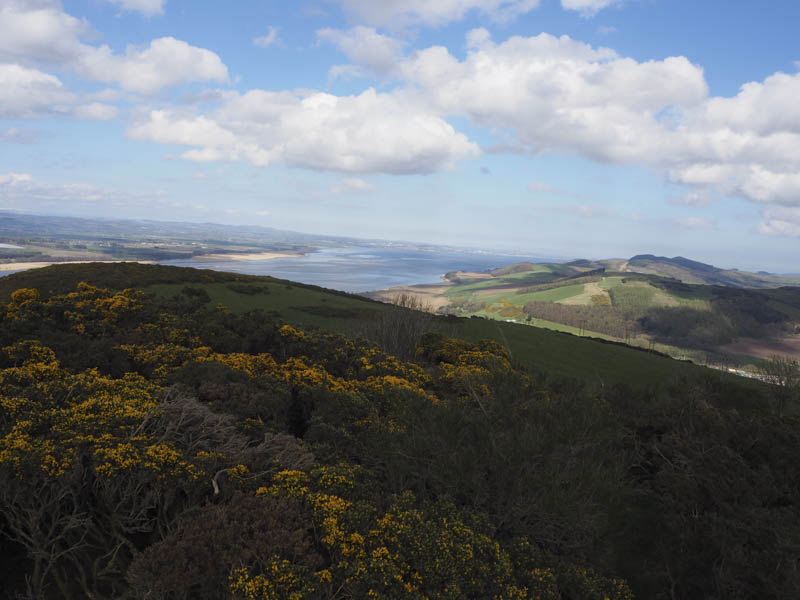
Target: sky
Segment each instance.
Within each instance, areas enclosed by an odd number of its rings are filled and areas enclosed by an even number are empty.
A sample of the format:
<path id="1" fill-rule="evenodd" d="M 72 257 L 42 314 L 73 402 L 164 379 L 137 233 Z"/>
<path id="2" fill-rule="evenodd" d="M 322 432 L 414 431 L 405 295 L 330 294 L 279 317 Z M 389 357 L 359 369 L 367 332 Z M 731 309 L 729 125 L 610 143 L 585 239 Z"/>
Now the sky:
<path id="1" fill-rule="evenodd" d="M 319 0 L 278 1 L 132 0 L 0 0 L 0 209 L 42 214 L 245 224 L 308 232 L 503 250 L 539 256 L 605 258 L 638 254 L 681 255 L 723 267 L 800 273 L 800 2 L 793 0 Z"/>

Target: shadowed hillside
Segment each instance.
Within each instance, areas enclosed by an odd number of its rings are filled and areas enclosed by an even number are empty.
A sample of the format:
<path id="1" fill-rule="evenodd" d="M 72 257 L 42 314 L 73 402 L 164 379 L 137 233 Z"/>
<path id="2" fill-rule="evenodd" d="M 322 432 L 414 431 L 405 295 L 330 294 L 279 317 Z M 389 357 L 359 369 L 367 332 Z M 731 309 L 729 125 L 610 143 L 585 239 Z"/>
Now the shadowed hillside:
<path id="1" fill-rule="evenodd" d="M 659 372 L 653 365 L 687 365 L 643 352 L 550 332 L 529 349 L 542 359 L 527 365 L 519 357 L 533 328 L 476 319 L 446 319 L 289 282 L 180 269 L 114 265 L 43 269 L 42 284 L 73 277 L 127 283 L 122 291 L 79 282 L 70 291 L 41 293 L 36 287 L 17 288 L 0 307 L 0 555 L 0 587 L 13 598 L 173 598 L 212 599 L 469 598 L 628 600 L 635 598 L 789 598 L 799 585 L 794 548 L 799 543 L 800 370 L 795 363 L 781 363 L 779 386 L 747 382 L 698 368 Z M 651 365 L 647 385 L 613 384 L 604 355 L 624 351 L 631 371 Z M 562 352 L 564 364 L 594 364 L 595 377 L 585 381 L 548 371 L 544 357 Z M 398 340 L 385 332 L 413 325 L 413 345 L 405 360 L 386 350 Z M 317 325 L 350 321 L 369 337 L 337 334 Z M 503 342 L 453 337 L 466 332 L 477 338 L 494 328 Z M 283 319 L 293 311 L 319 321 L 302 326 Z M 27 284 L 36 284 L 36 271 L 25 275 Z M 387 328 L 368 326 L 385 316 Z M 639 355 L 657 362 L 633 365 Z"/>

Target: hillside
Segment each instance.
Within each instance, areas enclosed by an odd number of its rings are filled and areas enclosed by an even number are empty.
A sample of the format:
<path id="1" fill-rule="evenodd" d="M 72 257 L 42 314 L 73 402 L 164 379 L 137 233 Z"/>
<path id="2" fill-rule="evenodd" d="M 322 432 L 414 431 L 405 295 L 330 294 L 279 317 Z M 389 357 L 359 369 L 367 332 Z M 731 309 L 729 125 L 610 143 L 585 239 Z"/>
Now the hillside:
<path id="1" fill-rule="evenodd" d="M 55 599 L 167 598 L 218 599 L 470 598 L 623 600 L 658 598 L 789 598 L 799 585 L 793 550 L 800 541 L 800 397 L 800 375 L 795 364 L 781 387 L 741 380 L 637 350 L 529 327 L 477 319 L 444 318 L 285 281 L 198 270 L 126 264 L 52 267 L 0 279 L 0 562 L 0 587 L 12 597 Z M 558 356 L 572 379 L 543 366 Z M 503 342 L 460 339 L 495 332 Z M 627 370 L 615 372 L 607 357 L 615 354 Z M 305 324 L 287 322 L 286 316 L 305 316 Z"/>
<path id="2" fill-rule="evenodd" d="M 445 275 L 448 284 L 437 286 L 413 286 L 374 293 L 369 296 L 386 301 L 399 293 L 411 294 L 445 314 L 482 317 L 499 321 L 521 323 L 630 344 L 701 362 L 757 366 L 760 360 L 776 355 L 800 358 L 800 287 L 764 287 L 772 276 L 760 275 L 761 289 L 740 287 L 752 274 L 726 271 L 685 259 L 665 259 L 671 263 L 640 255 L 628 261 L 597 261 L 579 260 L 564 264 L 519 263 L 481 273 L 450 272 Z M 678 277 L 695 280 L 732 281 L 730 273 L 738 276 L 738 285 L 683 283 Z"/>
<path id="3" fill-rule="evenodd" d="M 59 265 L 17 273 L 0 279 L 0 301 L 8 301 L 14 290 L 24 287 L 38 289 L 43 298 L 71 292 L 81 280 L 98 287 L 120 290 L 133 286 L 164 299 L 180 296 L 187 285 L 203 292 L 202 298 L 208 308 L 222 304 L 235 315 L 260 308 L 276 318 L 297 326 L 326 329 L 347 335 L 382 335 L 389 338 L 395 331 L 381 331 L 393 307 L 361 296 L 273 278 L 187 268 L 129 263 L 108 264 L 96 263 L 83 265 Z M 507 347 L 515 359 L 527 367 L 560 376 L 588 381 L 645 385 L 652 381 L 684 376 L 696 376 L 705 370 L 690 363 L 672 360 L 654 353 L 593 339 L 582 339 L 568 333 L 497 320 L 426 317 L 437 330 L 474 342 L 491 339 Z"/>
<path id="4" fill-rule="evenodd" d="M 652 274 L 675 279 L 685 283 L 747 288 L 772 288 L 800 284 L 800 278 L 781 276 L 763 272 L 752 273 L 735 269 L 725 270 L 706 264 L 680 257 L 669 258 L 650 255 L 637 255 L 628 260 L 622 271 Z"/>

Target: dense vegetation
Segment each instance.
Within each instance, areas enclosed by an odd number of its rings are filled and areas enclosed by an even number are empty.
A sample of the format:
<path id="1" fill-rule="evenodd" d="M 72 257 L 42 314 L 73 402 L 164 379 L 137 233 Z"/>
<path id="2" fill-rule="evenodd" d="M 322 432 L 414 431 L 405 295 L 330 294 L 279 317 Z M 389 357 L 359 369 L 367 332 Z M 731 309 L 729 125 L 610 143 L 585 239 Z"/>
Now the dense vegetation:
<path id="1" fill-rule="evenodd" d="M 602 386 L 562 380 L 519 366 L 501 343 L 461 341 L 421 327 L 432 319 L 389 318 L 383 330 L 363 332 L 386 346 L 325 331 L 291 326 L 262 310 L 239 314 L 212 303 L 202 285 L 183 285 L 173 294 L 149 295 L 134 289 L 117 291 L 86 284 L 62 291 L 54 274 L 46 289 L 16 289 L 0 309 L 0 559 L 0 589 L 30 598 L 541 598 L 545 599 L 712 598 L 793 598 L 799 588 L 800 506 L 800 423 L 796 387 L 742 386 L 713 374 L 691 380 L 653 381 L 651 386 Z M 209 284 L 268 303 L 278 294 L 258 279 L 208 274 Z M 175 284 L 175 271 L 139 266 L 138 286 Z M 407 323 L 413 328 L 407 338 L 395 333 Z"/>

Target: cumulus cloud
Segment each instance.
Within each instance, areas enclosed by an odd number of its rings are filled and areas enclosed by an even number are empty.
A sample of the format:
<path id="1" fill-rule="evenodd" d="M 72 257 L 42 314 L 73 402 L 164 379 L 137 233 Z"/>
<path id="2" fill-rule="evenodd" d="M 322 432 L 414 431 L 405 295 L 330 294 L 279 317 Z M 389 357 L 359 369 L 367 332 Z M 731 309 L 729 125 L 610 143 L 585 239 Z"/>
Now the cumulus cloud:
<path id="1" fill-rule="evenodd" d="M 418 52 L 402 66 L 403 76 L 444 113 L 465 115 L 477 125 L 511 133 L 517 138 L 518 146 L 532 152 L 551 150 L 570 150 L 601 161 L 640 161 L 643 154 L 652 155 L 665 129 L 655 115 L 671 105 L 692 105 L 702 102 L 708 92 L 702 70 L 682 57 L 639 63 L 631 59 L 621 58 L 608 48 L 595 48 L 569 38 L 542 34 L 530 38 L 514 37 L 501 44 L 485 43 L 471 50 L 462 62 L 442 47 L 434 47 Z"/>
<path id="2" fill-rule="evenodd" d="M 169 37 L 153 40 L 145 49 L 129 46 L 123 55 L 115 54 L 107 45 L 95 46 L 80 41 L 92 31 L 86 21 L 77 19 L 62 10 L 60 4 L 46 0 L 6 0 L 0 7 L 0 59 L 29 66 L 43 65 L 49 68 L 68 70 L 88 79 L 116 84 L 126 90 L 150 95 L 162 88 L 181 83 L 212 80 L 220 82 L 228 82 L 227 68 L 215 53 Z"/>
<path id="3" fill-rule="evenodd" d="M 279 162 L 292 166 L 355 173 L 379 172 L 397 174 L 430 173 L 453 165 L 457 160 L 478 154 L 478 148 L 443 119 L 394 94 L 380 94 L 371 88 L 356 96 L 339 96 L 318 92 L 299 95 L 294 93 L 254 90 L 242 95 L 232 93 L 217 111 L 206 115 L 169 110 L 150 110 L 129 128 L 127 134 L 130 138 L 189 147 L 180 157 L 197 161 L 242 161 L 261 166 Z"/>
<path id="4" fill-rule="evenodd" d="M 587 18 L 593 17 L 599 11 L 610 6 L 622 3 L 625 0 L 561 0 L 562 7 L 566 10 L 570 10 L 577 11 L 582 17 Z"/>
<path id="5" fill-rule="evenodd" d="M 163 7 L 167 0 L 106 0 L 120 7 L 124 10 L 134 12 L 138 12 L 147 17 L 163 14 Z"/>
<path id="6" fill-rule="evenodd" d="M 33 69 L 14 64 L 0 64 L 0 118 L 29 118 L 38 116 L 67 115 L 74 100 L 74 95 L 67 91 L 60 80 L 55 76 Z"/>
<path id="7" fill-rule="evenodd" d="M 509 21 L 538 7 L 541 0 L 379 0 L 336 0 L 353 19 L 359 22 L 382 27 L 402 27 L 411 25 L 440 26 L 463 19 L 470 11 L 477 11 L 495 21 Z"/>
<path id="8" fill-rule="evenodd" d="M 344 74 L 352 75 L 361 74 L 360 68 L 367 72 L 382 77 L 388 77 L 395 73 L 401 60 L 404 43 L 389 36 L 378 33 L 373 27 L 358 26 L 346 31 L 328 28 L 317 30 L 317 40 L 332 44 L 360 69 L 355 69 L 340 65 L 332 68 L 331 72 L 333 76 Z"/>
<path id="9" fill-rule="evenodd" d="M 735 97 L 710 97 L 702 69 L 682 56 L 642 62 L 619 56 L 611 49 L 592 47 L 564 36 L 513 37 L 497 45 L 481 30 L 467 36 L 469 51 L 464 59 L 456 59 L 445 47 L 424 48 L 400 63 L 400 72 L 407 85 L 439 115 L 466 117 L 475 125 L 490 129 L 504 137 L 504 147 L 516 152 L 576 154 L 601 162 L 646 166 L 666 173 L 671 181 L 690 186 L 699 193 L 735 194 L 763 204 L 800 205 L 800 103 L 800 74 L 777 73 L 762 82 L 747 83 Z M 687 197 L 685 204 L 700 204 Z"/>
<path id="10" fill-rule="evenodd" d="M 79 97 L 65 89 L 61 81 L 55 76 L 15 64 L 0 64 L 0 118 L 36 118 L 62 116 L 73 116 L 80 119 L 107 120 L 115 118 L 118 112 L 115 106 L 97 102 L 81 104 Z"/>
<path id="11" fill-rule="evenodd" d="M 257 46 L 264 48 L 280 43 L 280 40 L 277 27 L 271 26 L 267 29 L 267 34 L 263 36 L 254 37 L 252 41 Z"/>
<path id="12" fill-rule="evenodd" d="M 76 71 L 87 78 L 108 83 L 115 83 L 126 90 L 146 94 L 152 94 L 163 88 L 182 83 L 211 80 L 221 82 L 228 82 L 228 71 L 218 56 L 209 50 L 193 46 L 183 41 L 170 37 L 154 39 L 147 48 L 139 49 L 131 46 L 127 48 L 124 56 L 115 55 L 105 46 L 98 48 L 90 55 L 85 56 L 75 67 Z"/>

